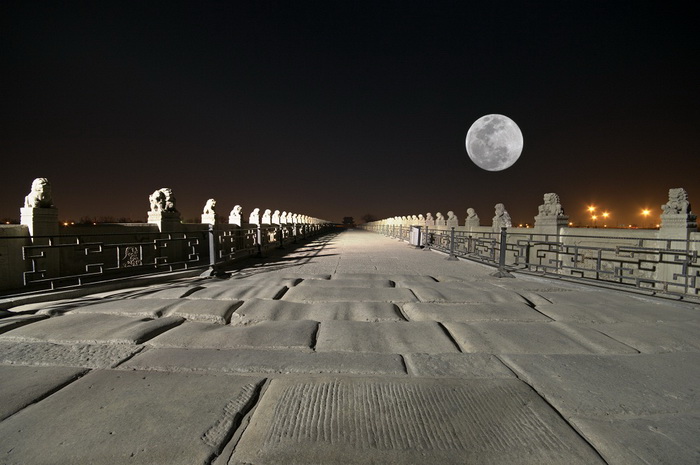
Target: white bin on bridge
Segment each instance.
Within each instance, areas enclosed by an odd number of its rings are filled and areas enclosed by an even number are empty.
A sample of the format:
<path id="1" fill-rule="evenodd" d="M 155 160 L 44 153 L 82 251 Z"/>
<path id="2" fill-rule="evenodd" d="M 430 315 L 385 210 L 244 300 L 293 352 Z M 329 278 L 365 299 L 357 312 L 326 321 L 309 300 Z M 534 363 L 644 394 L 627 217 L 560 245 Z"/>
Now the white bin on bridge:
<path id="1" fill-rule="evenodd" d="M 419 226 L 411 226 L 409 238 L 409 241 L 410 245 L 419 246 L 421 245 L 421 227 Z"/>

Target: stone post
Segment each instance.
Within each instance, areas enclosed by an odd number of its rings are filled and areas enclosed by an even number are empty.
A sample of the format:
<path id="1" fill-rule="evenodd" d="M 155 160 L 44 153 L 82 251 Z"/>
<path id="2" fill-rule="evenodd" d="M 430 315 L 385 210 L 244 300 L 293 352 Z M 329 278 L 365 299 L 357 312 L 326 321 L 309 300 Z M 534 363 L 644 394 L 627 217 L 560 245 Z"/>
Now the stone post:
<path id="1" fill-rule="evenodd" d="M 158 225 L 159 232 L 175 232 L 181 230 L 181 216 L 175 206 L 176 201 L 171 188 L 162 188 L 157 190 L 149 196 L 149 200 L 151 209 L 148 213 L 148 223 Z"/>
<path id="2" fill-rule="evenodd" d="M 240 205 L 236 205 L 230 213 L 229 218 L 229 224 L 241 227 L 242 208 Z"/>
<path id="3" fill-rule="evenodd" d="M 687 239 L 690 233 L 698 230 L 697 225 L 697 217 L 691 210 L 686 191 L 682 188 L 669 189 L 669 199 L 667 203 L 662 205 L 661 224 L 659 234 L 659 238 L 670 238 Z"/>
<path id="4" fill-rule="evenodd" d="M 698 231 L 697 222 L 697 216 L 691 210 L 691 206 L 688 200 L 687 192 L 682 188 L 671 188 L 669 192 L 669 198 L 667 203 L 662 205 L 661 224 L 657 237 L 659 238 L 658 247 L 663 248 L 670 248 L 676 250 L 682 250 L 689 254 L 697 251 L 689 241 L 691 234 Z M 683 261 L 689 260 L 689 256 L 681 254 L 665 254 L 663 260 L 658 264 L 656 272 L 656 279 L 662 281 L 670 283 L 678 283 L 678 286 L 668 286 L 668 291 L 681 291 L 681 287 L 691 283 L 695 280 L 695 290 L 700 285 L 696 277 L 690 276 L 688 269 L 684 270 Z"/>
<path id="5" fill-rule="evenodd" d="M 58 211 L 56 207 L 39 208 L 25 207 L 20 209 L 21 224 L 28 227 L 30 236 L 32 236 L 32 243 L 36 243 L 35 236 L 58 236 L 59 232 Z M 46 244 L 46 239 L 39 241 Z"/>
<path id="6" fill-rule="evenodd" d="M 32 245 L 56 245 L 60 242 L 59 237 L 58 209 L 53 205 L 51 185 L 46 178 L 36 178 L 32 184 L 31 191 L 25 198 L 24 207 L 20 208 L 21 224 L 28 227 Z M 46 272 L 41 277 L 60 277 L 60 256 L 58 250 L 42 249 L 40 251 L 30 252 L 30 256 L 40 256 L 43 252 L 44 258 L 37 257 L 38 271 Z"/>
<path id="7" fill-rule="evenodd" d="M 561 243 L 563 239 L 563 228 L 568 226 L 569 217 L 564 214 L 564 210 L 561 204 L 559 196 L 555 193 L 546 193 L 543 197 L 543 204 L 538 207 L 538 213 L 535 218 L 534 233 L 544 235 L 538 240 L 547 241 L 556 241 Z M 547 266 L 557 266 L 557 272 L 561 272 L 561 261 L 564 257 L 556 252 L 547 252 L 544 259 Z M 526 258 L 529 262 L 531 258 L 538 256 L 538 247 L 529 249 Z M 539 249 L 549 250 L 549 246 L 541 246 Z"/>
<path id="8" fill-rule="evenodd" d="M 474 208 L 468 208 L 467 211 L 467 216 L 465 220 L 465 227 L 469 228 L 471 230 L 472 228 L 480 226 L 480 220 L 477 214 L 476 213 Z"/>
<path id="9" fill-rule="evenodd" d="M 213 199 L 208 199 L 204 207 L 203 212 L 201 216 L 201 223 L 203 224 L 216 225 L 216 214 L 215 210 L 216 206 L 216 200 L 212 198 Z"/>
<path id="10" fill-rule="evenodd" d="M 568 226 L 569 217 L 565 215 L 558 196 L 556 193 L 545 193 L 543 199 L 544 203 L 538 207 L 538 215 L 534 216 L 535 221 L 534 230 L 538 233 L 557 236 L 561 234 L 561 228 Z"/>
<path id="11" fill-rule="evenodd" d="M 454 213 L 453 211 L 448 211 L 447 215 L 446 226 L 449 228 L 459 227 L 459 222 L 458 218 Z"/>

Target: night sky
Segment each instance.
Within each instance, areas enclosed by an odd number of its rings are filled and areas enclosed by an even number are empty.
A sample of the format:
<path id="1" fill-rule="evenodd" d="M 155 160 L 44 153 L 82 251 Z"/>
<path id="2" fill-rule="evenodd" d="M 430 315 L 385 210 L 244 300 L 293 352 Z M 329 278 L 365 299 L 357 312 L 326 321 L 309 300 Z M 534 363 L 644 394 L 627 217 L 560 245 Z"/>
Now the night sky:
<path id="1" fill-rule="evenodd" d="M 334 221 L 371 214 L 378 217 L 453 210 L 462 221 L 468 207 L 473 207 L 488 225 L 496 203 L 503 202 L 516 223 L 532 222 L 545 192 L 557 192 L 571 219 L 588 225 L 586 206 L 592 203 L 611 212 L 610 224 L 642 223 L 641 208 L 651 208 L 654 223 L 671 187 L 684 187 L 700 210 L 700 38 L 691 2 L 656 1 L 448 2 L 350 1 L 228 2 L 128 1 L 52 2 L 0 1 L 0 50 L 2 61 L 0 148 L 0 218 L 16 218 L 34 177 L 48 177 L 61 220 L 108 216 L 145 220 L 149 194 L 159 187 L 172 187 L 184 219 L 198 218 L 208 197 L 217 199 L 219 213 L 227 216 L 235 203 L 243 206 L 246 216 L 254 207 L 286 210 Z M 491 112 L 509 116 L 520 126 L 525 142 L 520 161 L 503 172 L 484 172 L 470 161 L 463 141 L 473 121 Z"/>

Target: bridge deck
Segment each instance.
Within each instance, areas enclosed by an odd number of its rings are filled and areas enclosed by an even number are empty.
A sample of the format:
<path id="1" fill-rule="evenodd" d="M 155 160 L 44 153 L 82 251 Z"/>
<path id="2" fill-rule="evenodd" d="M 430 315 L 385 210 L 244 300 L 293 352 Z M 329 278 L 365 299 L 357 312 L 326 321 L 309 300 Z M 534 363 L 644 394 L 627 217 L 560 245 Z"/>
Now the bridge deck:
<path id="1" fill-rule="evenodd" d="M 650 299 L 636 295 L 523 276 L 503 280 L 489 276 L 493 269 L 463 261 L 448 261 L 441 254 L 419 250 L 372 233 L 349 231 L 308 242 L 293 251 L 242 265 L 229 279 L 187 279 L 156 286 L 125 289 L 74 299 L 27 305 L 3 313 L 0 325 L 0 462 L 9 464 L 120 463 L 166 464 L 473 463 L 583 464 L 700 463 L 700 398 L 696 395 L 700 371 L 700 308 L 696 305 Z"/>

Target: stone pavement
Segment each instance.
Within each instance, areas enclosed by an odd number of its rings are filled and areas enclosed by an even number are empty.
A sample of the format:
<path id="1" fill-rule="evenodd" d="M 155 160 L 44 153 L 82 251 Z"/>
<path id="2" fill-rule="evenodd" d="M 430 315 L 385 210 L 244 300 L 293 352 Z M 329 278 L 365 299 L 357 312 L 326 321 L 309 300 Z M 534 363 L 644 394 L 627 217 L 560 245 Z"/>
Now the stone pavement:
<path id="1" fill-rule="evenodd" d="M 153 286 L 117 290 L 74 299 L 22 305 L 0 313 L 0 457 L 1 464 L 372 464 L 687 464 L 700 463 L 700 306 L 521 275 L 513 279 L 490 278 L 491 268 L 425 251 L 367 232 L 349 231 L 316 239 L 286 254 L 244 263 L 227 279 L 190 278 Z"/>

